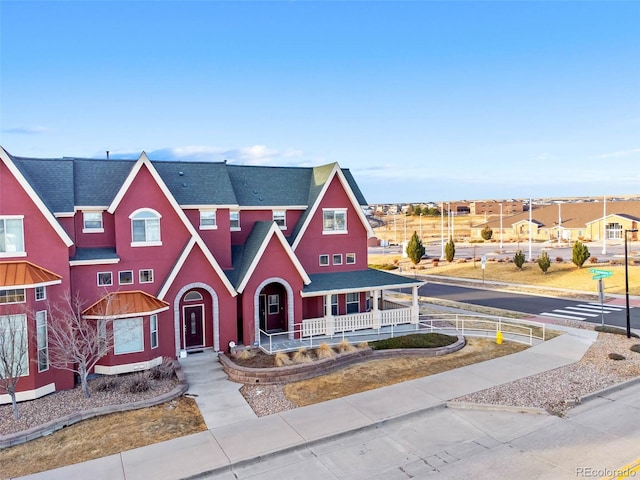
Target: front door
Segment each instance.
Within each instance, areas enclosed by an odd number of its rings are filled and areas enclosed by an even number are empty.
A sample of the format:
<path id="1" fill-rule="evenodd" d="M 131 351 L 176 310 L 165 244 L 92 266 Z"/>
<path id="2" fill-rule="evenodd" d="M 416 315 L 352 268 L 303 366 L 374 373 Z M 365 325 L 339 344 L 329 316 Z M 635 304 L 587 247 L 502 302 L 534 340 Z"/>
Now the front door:
<path id="1" fill-rule="evenodd" d="M 204 345 L 203 305 L 197 305 L 195 306 L 185 306 L 183 309 L 183 326 L 185 349 L 205 346 Z"/>

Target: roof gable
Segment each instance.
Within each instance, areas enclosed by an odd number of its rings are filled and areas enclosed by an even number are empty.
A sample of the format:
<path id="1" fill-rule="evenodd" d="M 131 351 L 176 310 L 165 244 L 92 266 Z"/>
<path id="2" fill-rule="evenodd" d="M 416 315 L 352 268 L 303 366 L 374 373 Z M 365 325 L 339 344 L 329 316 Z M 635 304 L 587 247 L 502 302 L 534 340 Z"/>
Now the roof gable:
<path id="1" fill-rule="evenodd" d="M 73 246 L 73 242 L 69 236 L 40 197 L 22 173 L 17 167 L 8 153 L 0 146 L 0 160 L 7 168 L 11 173 L 45 218 L 67 247 Z"/>
<path id="2" fill-rule="evenodd" d="M 311 280 L 307 274 L 290 246 L 284 236 L 275 222 L 256 222 L 245 244 L 236 274 L 236 288 L 239 293 L 243 291 L 261 259 L 271 240 L 275 237 L 280 244 L 300 275 L 305 284 L 309 284 Z"/>

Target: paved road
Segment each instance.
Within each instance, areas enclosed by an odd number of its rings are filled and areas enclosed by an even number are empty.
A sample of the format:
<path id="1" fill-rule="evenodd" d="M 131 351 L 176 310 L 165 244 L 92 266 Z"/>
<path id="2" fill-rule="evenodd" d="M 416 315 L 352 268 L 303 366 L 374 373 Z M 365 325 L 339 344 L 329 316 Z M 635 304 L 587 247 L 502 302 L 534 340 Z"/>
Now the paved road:
<path id="1" fill-rule="evenodd" d="M 259 480 L 289 478 L 322 479 L 372 479 L 397 480 L 413 478 L 449 480 L 467 478 L 480 480 L 502 478 L 572 480 L 588 478 L 601 478 L 630 471 L 640 457 L 640 386 L 637 385 L 588 402 L 571 410 L 565 418 L 539 414 L 438 408 L 392 421 L 332 440 L 316 443 L 281 454 L 258 459 L 228 471 L 204 477 L 212 480 L 245 479 Z"/>
<path id="2" fill-rule="evenodd" d="M 508 292 L 448 285 L 429 282 L 418 290 L 421 296 L 438 298 L 465 303 L 509 310 L 555 318 L 562 318 L 585 321 L 600 324 L 603 318 L 606 325 L 626 326 L 626 310 L 623 305 L 614 305 L 606 304 L 602 307 L 599 302 L 577 301 L 534 295 L 527 295 Z M 638 310 L 631 308 L 630 315 L 632 328 L 640 328 L 640 318 Z"/>

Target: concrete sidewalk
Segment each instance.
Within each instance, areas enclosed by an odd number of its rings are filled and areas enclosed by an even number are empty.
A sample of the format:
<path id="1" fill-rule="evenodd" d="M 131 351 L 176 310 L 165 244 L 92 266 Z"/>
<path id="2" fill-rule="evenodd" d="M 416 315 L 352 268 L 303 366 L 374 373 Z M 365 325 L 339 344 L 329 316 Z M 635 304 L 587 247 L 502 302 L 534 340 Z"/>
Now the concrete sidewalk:
<path id="1" fill-rule="evenodd" d="M 25 477 L 32 479 L 65 479 L 86 478 L 112 480 L 123 479 L 130 480 L 151 478 L 172 480 L 210 473 L 230 471 L 230 467 L 262 459 L 276 453 L 295 449 L 379 425 L 395 419 L 400 419 L 444 405 L 450 399 L 572 363 L 580 359 L 598 335 L 592 331 L 566 328 L 568 333 L 515 354 L 402 383 L 264 417 L 257 418 L 239 392 L 240 385 L 227 381 L 212 351 L 193 355 L 181 361 L 190 384 L 189 394 L 194 395 L 208 427 L 208 431 L 124 452 L 118 454 Z"/>

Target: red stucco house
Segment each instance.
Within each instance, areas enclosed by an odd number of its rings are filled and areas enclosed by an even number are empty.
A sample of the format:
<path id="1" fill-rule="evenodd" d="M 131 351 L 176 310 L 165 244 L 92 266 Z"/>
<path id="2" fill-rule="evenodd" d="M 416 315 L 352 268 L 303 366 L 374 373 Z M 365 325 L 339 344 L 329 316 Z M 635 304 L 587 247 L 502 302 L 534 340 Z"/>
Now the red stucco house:
<path id="1" fill-rule="evenodd" d="M 95 368 L 96 374 L 115 374 L 150 368 L 167 356 L 175 358 L 185 351 L 206 348 L 225 351 L 231 342 L 247 345 L 261 343 L 265 336 L 278 333 L 289 339 L 402 323 L 418 322 L 417 288 L 422 282 L 367 268 L 367 241 L 373 234 L 362 210 L 366 202 L 350 172 L 334 164 L 311 168 L 246 166 L 215 162 L 151 161 L 144 152 L 135 160 L 61 158 L 38 159 L 13 156 L 0 147 L 0 329 L 9 315 L 18 315 L 29 335 L 29 370 L 19 382 L 19 401 L 74 386 L 73 374 L 52 368 L 48 363 L 47 340 L 48 308 L 67 293 L 76 294 L 85 302 L 84 318 L 89 322 L 103 318 L 105 301 L 114 302 L 122 307 L 114 323 L 114 346 Z M 414 303 L 407 309 L 383 300 L 385 289 L 413 288 Z M 0 393 L 0 403 L 8 402 L 8 395 Z M 125 328 L 127 336 L 117 336 Z"/>

